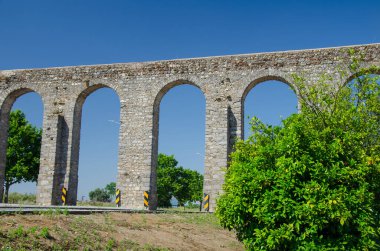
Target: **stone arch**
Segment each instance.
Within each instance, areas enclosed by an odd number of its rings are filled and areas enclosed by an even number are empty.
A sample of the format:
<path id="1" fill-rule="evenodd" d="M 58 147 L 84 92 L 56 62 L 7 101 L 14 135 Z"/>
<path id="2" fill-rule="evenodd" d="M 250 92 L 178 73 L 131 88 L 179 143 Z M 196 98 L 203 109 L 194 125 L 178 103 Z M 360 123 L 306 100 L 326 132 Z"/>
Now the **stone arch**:
<path id="1" fill-rule="evenodd" d="M 72 122 L 72 131 L 70 149 L 71 156 L 69 156 L 68 165 L 69 170 L 66 174 L 65 181 L 64 183 L 67 185 L 68 191 L 67 200 L 67 204 L 72 205 L 76 205 L 77 198 L 78 180 L 79 153 L 80 147 L 80 139 L 82 119 L 82 111 L 83 105 L 89 95 L 100 89 L 104 88 L 108 88 L 113 90 L 117 96 L 120 102 L 121 101 L 120 94 L 117 90 L 112 84 L 104 83 L 99 83 L 95 84 L 88 84 L 86 88 L 79 93 L 76 98 L 74 108 Z"/>
<path id="2" fill-rule="evenodd" d="M 286 78 L 281 76 L 275 75 L 267 75 L 257 78 L 248 84 L 245 88 L 241 99 L 243 104 L 248 93 L 257 85 L 264 82 L 273 80 L 281 82 L 287 84 L 295 93 L 298 97 L 298 91 L 296 87 Z"/>
<path id="3" fill-rule="evenodd" d="M 202 91 L 203 95 L 205 95 L 205 94 L 204 90 L 200 86 L 189 80 L 180 79 L 171 82 L 162 87 L 159 92 L 158 92 L 154 101 L 154 108 L 155 108 L 160 105 L 160 103 L 163 97 L 168 91 L 177 86 L 186 84 L 194 86 L 200 90 Z"/>
<path id="4" fill-rule="evenodd" d="M 182 79 L 178 79 L 167 84 L 162 87 L 159 91 L 155 97 L 153 105 L 153 121 L 152 136 L 153 134 L 152 141 L 152 150 L 151 167 L 150 188 L 152 195 L 151 201 L 150 203 L 154 205 L 152 209 L 155 209 L 157 206 L 157 172 L 156 174 L 158 155 L 159 119 L 160 105 L 162 99 L 168 91 L 177 86 L 184 85 L 190 85 L 195 87 L 201 91 L 206 101 L 206 97 L 205 92 L 199 84 L 198 86 L 195 82 L 188 80 Z"/>
<path id="5" fill-rule="evenodd" d="M 364 72 L 360 72 L 352 74 L 344 80 L 343 84 L 346 85 L 353 80 L 367 74 L 380 75 L 380 67 L 376 67 L 378 68 L 371 68 L 367 70 L 369 71 Z"/>
<path id="6" fill-rule="evenodd" d="M 299 111 L 300 105 L 299 92 L 295 85 L 289 80 L 286 77 L 278 75 L 266 75 L 259 77 L 249 83 L 245 88 L 242 94 L 241 99 L 241 138 L 244 139 L 244 128 L 245 108 L 245 100 L 249 92 L 256 86 L 267 81 L 278 81 L 287 85 L 293 90 L 297 98 L 298 109 Z"/>
<path id="7" fill-rule="evenodd" d="M 10 113 L 11 109 L 17 98 L 25 94 L 33 92 L 37 93 L 41 99 L 45 111 L 45 105 L 43 97 L 40 93 L 33 89 L 28 87 L 21 87 L 10 91 L 4 99 L 1 105 L 0 116 L 0 203 L 2 202 L 3 198 L 4 191 L 5 173 L 6 160 L 7 142 L 8 138 L 9 118 Z"/>
<path id="8" fill-rule="evenodd" d="M 181 80 L 176 80 L 167 84 L 163 87 L 160 90 L 157 94 L 154 101 L 153 108 L 153 152 L 158 150 L 157 145 L 155 150 L 155 144 L 159 143 L 158 142 L 158 130 L 159 110 L 161 101 L 164 96 L 168 91 L 177 86 L 186 84 L 194 86 L 200 90 L 201 90 L 205 97 L 205 93 L 203 89 L 198 85 L 193 82 L 188 80 L 184 80 L 180 79 Z"/>

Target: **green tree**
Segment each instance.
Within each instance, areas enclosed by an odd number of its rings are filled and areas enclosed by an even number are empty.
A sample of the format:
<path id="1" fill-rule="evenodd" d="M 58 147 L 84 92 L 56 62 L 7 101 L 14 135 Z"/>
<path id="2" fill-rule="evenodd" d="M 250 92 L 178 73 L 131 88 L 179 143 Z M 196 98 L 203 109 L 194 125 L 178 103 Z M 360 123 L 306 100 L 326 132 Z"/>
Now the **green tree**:
<path id="1" fill-rule="evenodd" d="M 96 188 L 95 190 L 89 192 L 89 197 L 91 201 L 104 202 L 111 202 L 111 197 L 107 190 L 105 189 Z"/>
<path id="2" fill-rule="evenodd" d="M 177 166 L 178 162 L 173 155 L 169 156 L 164 154 L 158 154 L 157 181 L 157 185 L 158 203 L 158 207 L 170 207 L 172 206 L 170 201 L 173 196 L 173 180 L 175 176 L 175 170 Z"/>
<path id="3" fill-rule="evenodd" d="M 96 188 L 96 189 L 89 192 L 89 197 L 91 201 L 104 202 L 111 202 L 113 197 L 115 196 L 116 190 L 116 184 L 115 182 L 111 182 L 104 187 L 106 188 Z"/>
<path id="4" fill-rule="evenodd" d="M 170 201 L 173 196 L 178 200 L 179 205 L 182 206 L 188 202 L 201 200 L 202 194 L 203 176 L 197 172 L 193 170 L 186 169 L 178 165 L 178 161 L 174 157 L 173 155 L 169 156 L 164 154 L 159 154 L 158 158 L 157 179 L 158 207 L 170 207 L 172 206 Z"/>
<path id="5" fill-rule="evenodd" d="M 202 193 L 202 184 L 200 187 L 199 181 L 195 178 L 201 176 L 199 173 L 193 170 L 182 168 L 184 167 L 176 167 L 172 173 L 172 182 L 173 195 L 177 200 L 179 206 L 184 206 L 188 202 L 194 201 L 193 198 L 195 197 L 197 202 L 199 199 L 196 194 Z"/>
<path id="6" fill-rule="evenodd" d="M 39 170 L 40 154 L 42 130 L 31 125 L 26 119 L 24 114 L 19 110 L 15 110 L 10 113 L 6 158 L 5 183 L 5 191 L 4 202 L 8 203 L 9 188 L 14 184 L 22 182 L 37 182 Z"/>
<path id="7" fill-rule="evenodd" d="M 189 185 L 189 189 L 191 197 L 190 196 L 190 201 L 197 201 L 201 204 L 203 197 L 203 175 L 195 171 L 191 170 L 190 169 L 192 178 L 191 177 L 192 182 Z"/>
<path id="8" fill-rule="evenodd" d="M 107 184 L 105 188 L 105 189 L 112 199 L 115 196 L 116 192 L 116 183 L 114 182 L 110 182 L 112 183 Z"/>
<path id="9" fill-rule="evenodd" d="M 198 201 L 199 202 L 199 206 L 200 212 L 202 209 L 203 190 L 203 175 L 202 175 L 195 171 L 192 171 L 191 176 L 192 174 L 192 179 L 191 177 L 192 182 L 190 183 L 188 189 L 189 187 L 190 197 L 191 195 L 190 200 L 192 202 Z"/>
<path id="10" fill-rule="evenodd" d="M 293 115 L 282 122 L 282 127 L 266 126 L 257 119 L 251 120 L 253 134 L 248 140 L 237 142 L 226 176 L 224 187 L 224 193 L 217 202 L 217 214 L 223 226 L 236 231 L 238 237 L 249 250 L 379 250 L 380 174 L 380 88 L 376 78 L 368 73 L 379 72 L 379 68 L 361 69 L 359 60 L 355 56 L 349 67 L 351 73 L 357 76 L 356 80 L 347 85 L 333 82 L 333 78 L 324 74 L 316 85 L 308 86 L 302 77 L 294 76 L 301 99 L 301 113 Z M 348 76 L 342 73 L 343 80 Z"/>

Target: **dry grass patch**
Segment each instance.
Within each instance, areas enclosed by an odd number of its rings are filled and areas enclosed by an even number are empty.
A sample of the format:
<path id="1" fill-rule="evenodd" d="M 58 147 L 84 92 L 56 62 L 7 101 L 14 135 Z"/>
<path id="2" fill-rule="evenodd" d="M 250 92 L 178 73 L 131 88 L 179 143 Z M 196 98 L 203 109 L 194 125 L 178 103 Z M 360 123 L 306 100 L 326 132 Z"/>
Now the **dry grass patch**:
<path id="1" fill-rule="evenodd" d="M 50 214 L 20 215 L 1 215 L 0 220 L 0 250 L 192 250 L 196 249 L 209 250 L 243 250 L 242 244 L 237 241 L 234 234 L 221 228 L 215 216 L 211 214 L 136 214 L 112 213 L 85 215 L 69 215 L 52 213 Z"/>

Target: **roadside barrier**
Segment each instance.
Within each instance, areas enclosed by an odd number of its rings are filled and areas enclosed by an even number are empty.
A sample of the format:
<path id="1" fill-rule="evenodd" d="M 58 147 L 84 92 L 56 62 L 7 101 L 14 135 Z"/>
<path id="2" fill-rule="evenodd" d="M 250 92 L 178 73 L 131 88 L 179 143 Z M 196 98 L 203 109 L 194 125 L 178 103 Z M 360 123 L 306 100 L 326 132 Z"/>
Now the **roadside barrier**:
<path id="1" fill-rule="evenodd" d="M 62 199 L 62 205 L 66 205 L 67 194 L 67 190 L 64 186 L 62 189 L 61 201 Z"/>
<path id="2" fill-rule="evenodd" d="M 203 204 L 203 210 L 209 212 L 209 200 L 210 196 L 208 194 L 204 193 Z"/>
<path id="3" fill-rule="evenodd" d="M 117 207 L 121 207 L 121 193 L 119 189 L 117 189 L 116 192 L 115 205 L 116 203 Z"/>
<path id="4" fill-rule="evenodd" d="M 144 205 L 147 209 L 149 206 L 149 191 L 144 191 Z"/>

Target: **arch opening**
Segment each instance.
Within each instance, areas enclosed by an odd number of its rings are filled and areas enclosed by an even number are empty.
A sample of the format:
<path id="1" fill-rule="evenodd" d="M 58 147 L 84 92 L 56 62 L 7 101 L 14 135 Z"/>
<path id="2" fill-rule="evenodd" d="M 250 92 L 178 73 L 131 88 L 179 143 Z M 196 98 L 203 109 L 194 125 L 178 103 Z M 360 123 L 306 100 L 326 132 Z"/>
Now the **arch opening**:
<path id="1" fill-rule="evenodd" d="M 154 106 L 154 124 L 152 177 L 157 176 L 156 180 L 152 180 L 152 190 L 156 190 L 158 195 L 157 204 L 160 208 L 181 206 L 192 207 L 199 207 L 199 201 L 202 199 L 205 150 L 205 97 L 202 91 L 196 84 L 185 81 L 176 81 L 164 87 L 157 96 Z M 191 194 L 195 195 L 191 198 Z"/>
<path id="2" fill-rule="evenodd" d="M 75 108 L 74 116 L 78 121 L 74 122 L 71 164 L 70 176 L 68 187 L 75 190 L 70 196 L 70 204 L 88 205 L 107 206 L 113 206 L 117 175 L 119 137 L 120 119 L 120 100 L 117 92 L 113 89 L 103 85 L 95 85 L 82 92 L 78 99 Z"/>
<path id="3" fill-rule="evenodd" d="M 33 90 L 28 88 L 21 88 L 11 93 L 2 104 L 0 134 L 1 135 L 0 158 L 1 166 L 5 167 L 4 178 L 1 193 L 4 203 L 17 204 L 36 204 L 37 183 L 40 166 L 40 158 L 42 131 L 42 127 L 44 108 L 43 102 L 41 96 Z"/>
<path id="4" fill-rule="evenodd" d="M 366 84 L 371 84 L 371 83 L 375 84 L 380 85 L 380 73 L 367 73 L 369 74 L 354 75 L 347 79 L 347 82 L 344 84 L 347 86 L 351 89 L 352 93 L 352 95 L 356 95 L 358 90 L 357 88 L 360 88 L 361 85 Z"/>
<path id="5" fill-rule="evenodd" d="M 295 89 L 284 79 L 276 77 L 266 77 L 251 83 L 243 94 L 242 103 L 242 111 L 244 122 L 242 125 L 243 138 L 246 139 L 251 135 L 251 130 L 250 121 L 254 116 L 261 120 L 265 124 L 276 126 L 281 125 L 281 121 L 292 114 L 298 112 L 298 100 Z"/>
<path id="6" fill-rule="evenodd" d="M 354 79 L 360 78 L 364 76 L 371 76 L 373 77 L 380 76 L 380 67 L 374 67 L 362 72 L 358 72 L 351 75 L 345 80 L 344 84 L 346 85 L 352 83 L 356 80 Z"/>
<path id="7" fill-rule="evenodd" d="M 349 94 L 350 100 L 356 108 L 356 109 L 361 115 L 365 117 L 365 123 L 360 121 L 360 130 L 366 131 L 365 147 L 363 146 L 367 155 L 379 155 L 378 147 L 377 147 L 380 143 L 380 71 L 378 74 L 374 73 L 369 73 L 360 75 L 356 75 L 352 78 L 350 78 L 346 85 L 350 89 Z M 357 121 L 355 115 L 349 118 L 353 121 Z"/>

